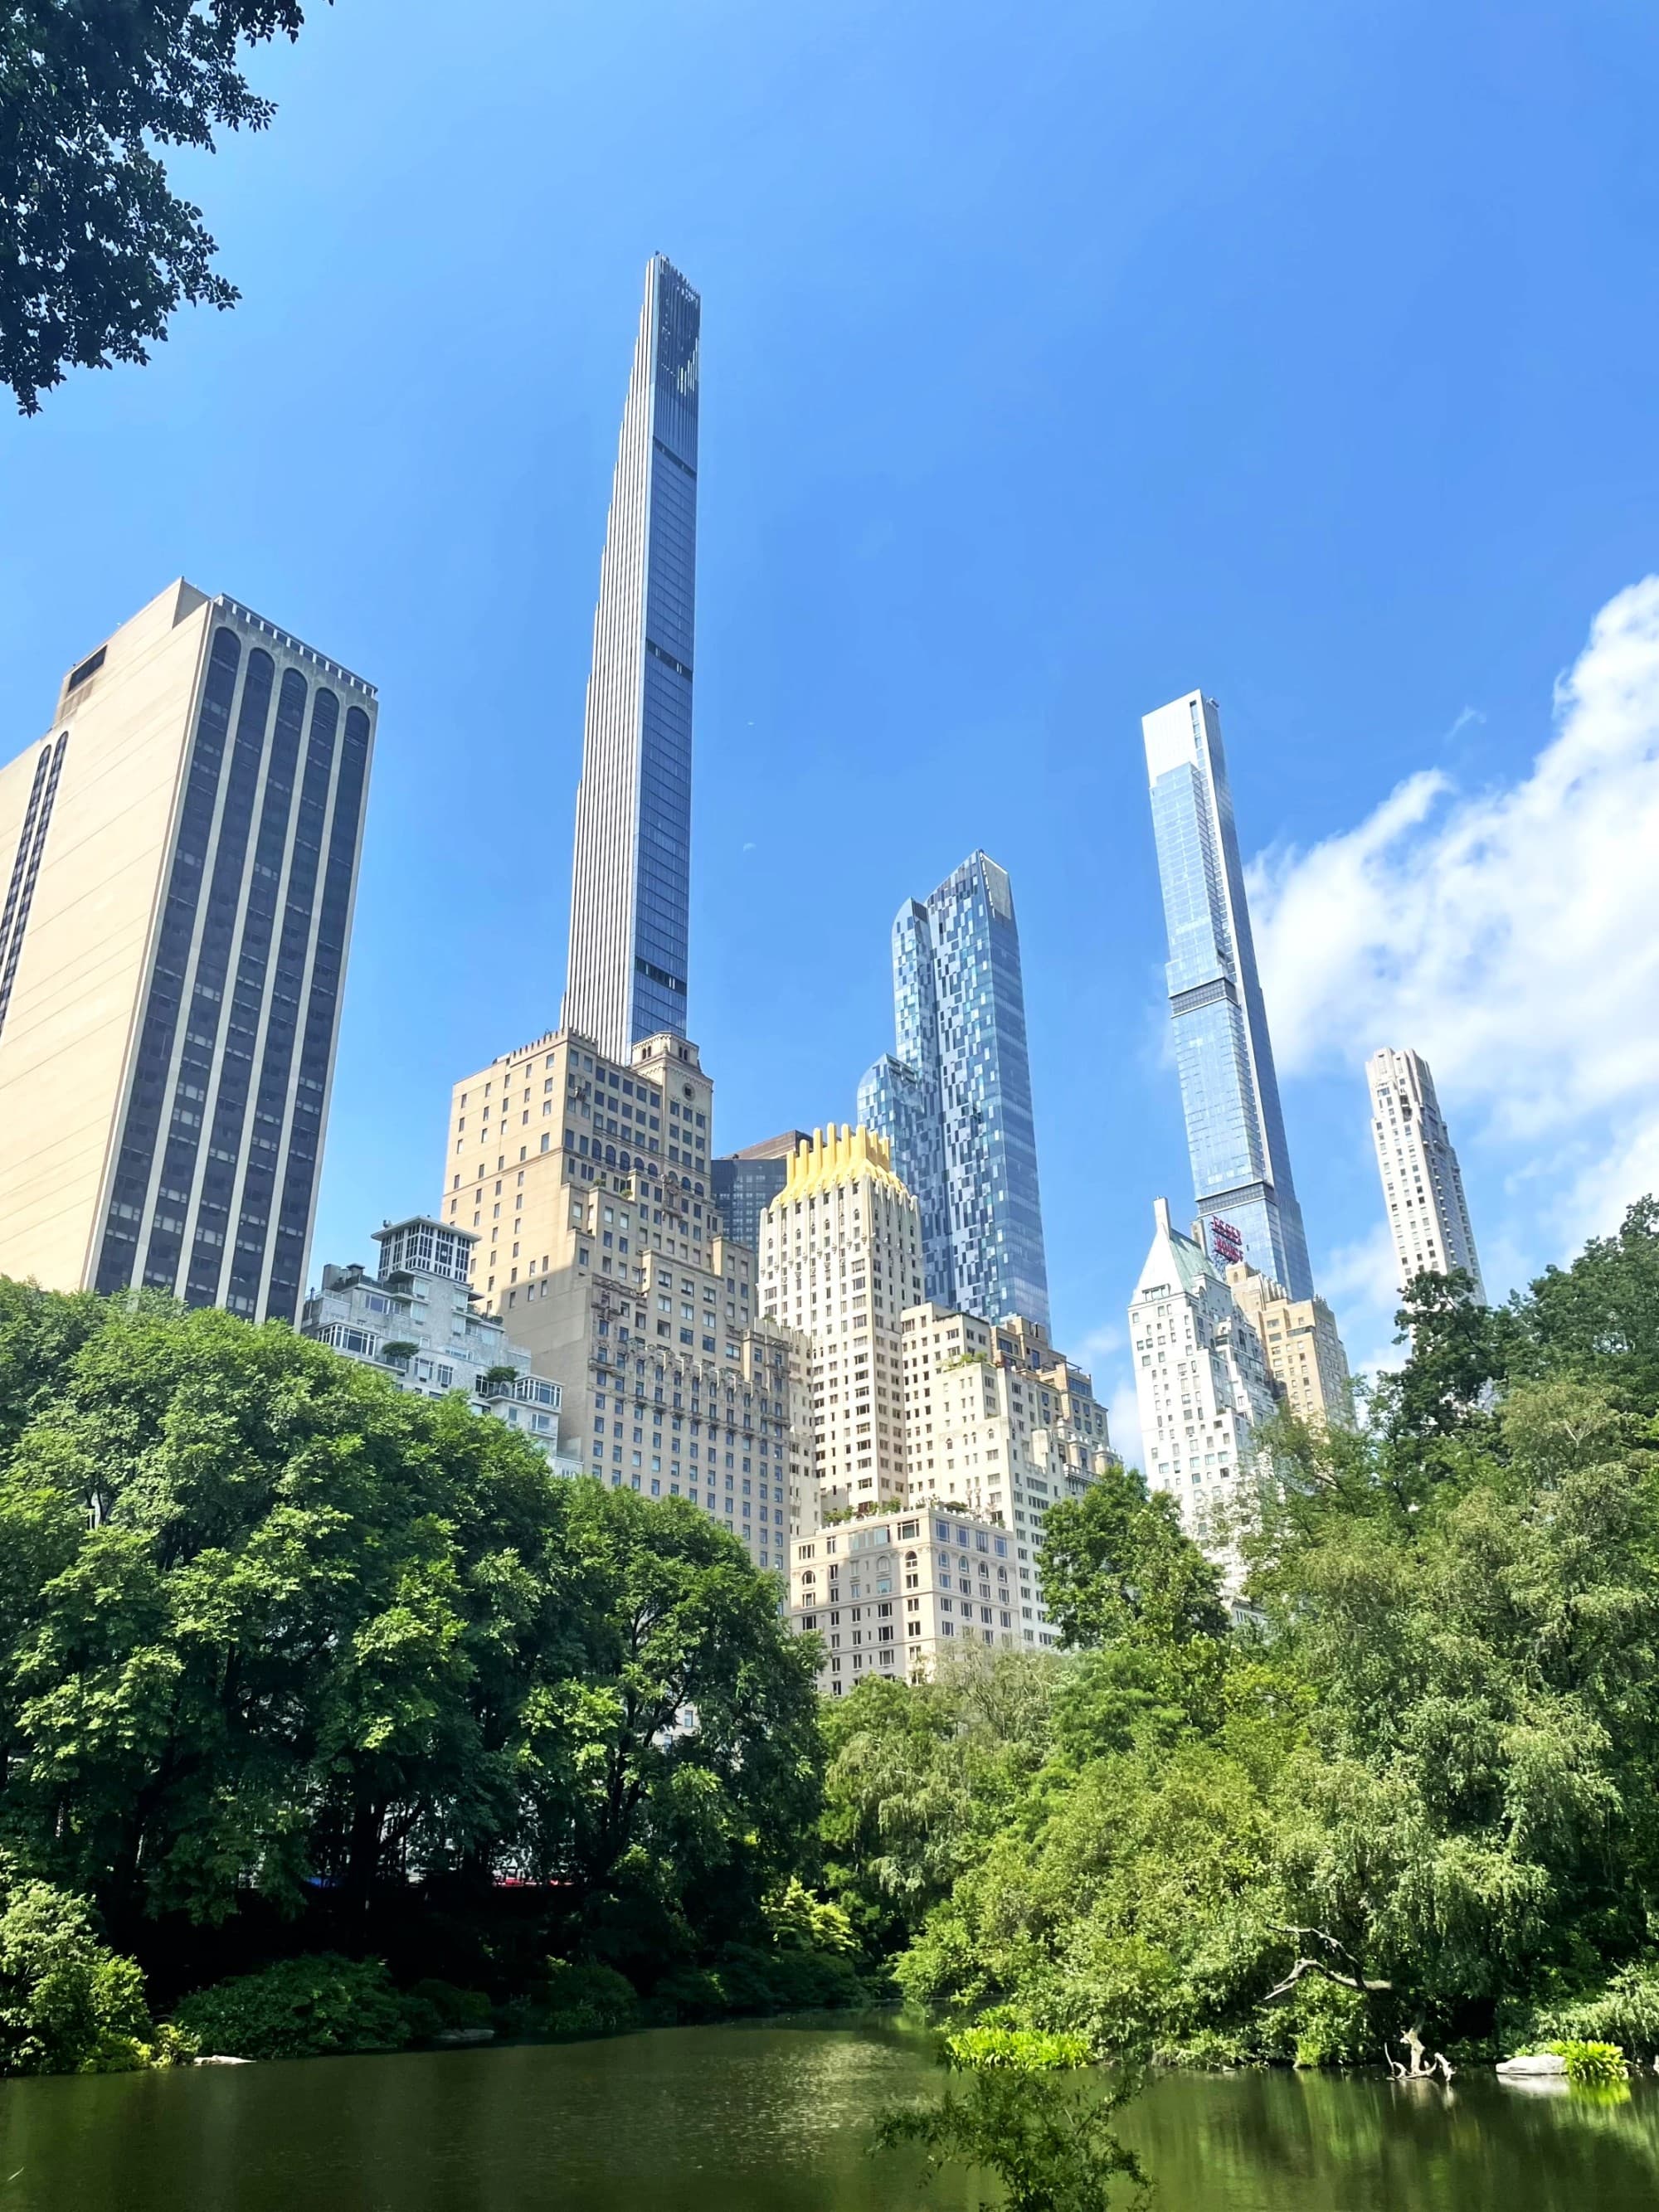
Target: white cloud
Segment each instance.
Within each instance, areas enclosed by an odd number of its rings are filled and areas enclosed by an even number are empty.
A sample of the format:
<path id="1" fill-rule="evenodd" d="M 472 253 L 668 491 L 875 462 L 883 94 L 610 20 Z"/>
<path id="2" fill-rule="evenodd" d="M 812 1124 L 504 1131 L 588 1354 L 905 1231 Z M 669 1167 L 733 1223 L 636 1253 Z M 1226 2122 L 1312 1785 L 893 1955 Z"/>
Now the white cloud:
<path id="1" fill-rule="evenodd" d="M 1144 1468 L 1143 1444 L 1135 1382 L 1133 1374 L 1115 1379 L 1108 1401 L 1108 1427 L 1110 1444 L 1127 1467 Z"/>
<path id="2" fill-rule="evenodd" d="M 1356 1373 L 1399 1366 L 1404 1352 L 1394 1344 L 1394 1316 L 1399 1304 L 1396 1267 L 1392 1240 L 1386 1221 L 1379 1218 L 1372 1231 L 1358 1242 L 1339 1249 L 1326 1259 L 1318 1270 L 1317 1289 L 1337 1313 L 1352 1370 Z"/>
<path id="3" fill-rule="evenodd" d="M 1100 1325 L 1087 1333 L 1078 1344 L 1073 1357 L 1083 1364 L 1103 1360 L 1124 1349 L 1127 1341 L 1126 1324 L 1108 1322 Z"/>
<path id="4" fill-rule="evenodd" d="M 1357 827 L 1307 849 L 1270 852 L 1249 871 L 1252 911 L 1280 1071 L 1290 1077 L 1339 1066 L 1355 1072 L 1379 1045 L 1411 1045 L 1430 1060 L 1461 1153 L 1480 1157 L 1490 1216 L 1475 1215 L 1477 1242 L 1526 1266 L 1569 1253 L 1587 1235 L 1612 1228 L 1632 1198 L 1659 1185 L 1659 931 L 1654 910 L 1659 866 L 1659 575 L 1624 590 L 1597 614 L 1581 657 L 1555 687 L 1554 732 L 1524 777 L 1508 786 L 1464 793 L 1438 768 L 1413 775 Z M 1339 1258 L 1338 1267 L 1387 1262 L 1387 1249 L 1370 1243 Z M 1508 1211 L 1490 1218 L 1494 1189 Z"/>

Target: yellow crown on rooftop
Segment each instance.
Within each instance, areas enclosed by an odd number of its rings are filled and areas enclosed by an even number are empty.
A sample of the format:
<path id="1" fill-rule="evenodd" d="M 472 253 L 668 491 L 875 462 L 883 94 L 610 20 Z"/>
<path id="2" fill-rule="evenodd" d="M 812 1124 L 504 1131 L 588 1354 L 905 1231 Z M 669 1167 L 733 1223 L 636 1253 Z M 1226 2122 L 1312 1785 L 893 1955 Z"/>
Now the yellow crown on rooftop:
<path id="1" fill-rule="evenodd" d="M 811 1139 L 803 1141 L 791 1157 L 787 1180 L 776 1202 L 785 1203 L 830 1190 L 849 1182 L 864 1174 L 898 1192 L 906 1194 L 906 1188 L 892 1169 L 889 1141 L 861 1124 L 854 1129 L 844 1125 L 814 1131 Z"/>

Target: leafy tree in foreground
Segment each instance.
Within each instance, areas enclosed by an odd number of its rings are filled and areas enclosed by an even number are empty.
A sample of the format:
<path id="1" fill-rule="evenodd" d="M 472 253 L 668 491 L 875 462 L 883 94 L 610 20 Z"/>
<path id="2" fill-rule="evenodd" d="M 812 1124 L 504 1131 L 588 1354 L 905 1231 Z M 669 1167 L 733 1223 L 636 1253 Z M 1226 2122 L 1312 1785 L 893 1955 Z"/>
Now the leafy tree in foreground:
<path id="1" fill-rule="evenodd" d="M 1473 1278 L 1463 1269 L 1455 1268 L 1446 1274 L 1420 1271 L 1407 1284 L 1396 1316 L 1395 1344 L 1410 1345 L 1410 1356 L 1401 1369 L 1380 1377 L 1372 1403 L 1373 1424 L 1395 1443 L 1413 1446 L 1458 1435 L 1484 1407 L 1492 1386 L 1505 1371 L 1513 1317 L 1474 1302 Z"/>
<path id="2" fill-rule="evenodd" d="M 1421 2036 L 1433 2049 L 1514 2041 L 1546 2026 L 1618 2040 L 1603 2020 L 1644 2014 L 1659 1911 L 1659 1460 L 1646 1380 L 1659 1217 L 1650 1206 L 1500 1316 L 1484 1316 L 1443 1282 L 1414 1286 L 1412 1362 L 1360 1431 L 1284 1432 L 1250 1548 L 1257 1620 L 1246 1637 L 1206 1633 L 1201 1577 L 1173 1530 L 1146 1516 L 1128 1477 L 1051 1515 L 1044 1586 L 1082 1649 L 1049 1698 L 1040 1755 L 1023 1785 L 961 1827 L 951 1893 L 933 1898 L 894 1973 L 906 1993 L 931 2008 L 1085 2034 L 1095 2050 L 1187 2058 L 1370 2063 Z M 874 1771 L 894 1749 L 871 1741 L 863 1760 Z"/>
<path id="3" fill-rule="evenodd" d="M 0 12 L 0 378 L 12 387 L 25 414 L 38 411 L 41 393 L 62 382 L 65 368 L 144 362 L 181 301 L 228 307 L 239 295 L 211 267 L 214 247 L 198 209 L 173 193 L 155 144 L 212 149 L 216 128 L 263 129 L 274 111 L 251 90 L 240 69 L 241 46 L 298 33 L 303 19 L 299 0 L 10 0 Z"/>
<path id="4" fill-rule="evenodd" d="M 0 1468 L 0 1745 L 4 1759 L 0 1818 L 29 1859 L 97 1900 L 118 1929 L 158 1911 L 222 1919 L 250 1882 L 292 1910 L 313 1875 L 365 1899 L 386 1875 L 455 1860 L 513 1828 L 513 1746 L 492 1741 L 486 1699 L 510 1697 L 526 1642 L 558 1644 L 560 1576 L 547 1562 L 568 1501 L 535 1453 L 456 1401 L 425 1405 L 285 1329 L 143 1301 L 112 1306 Z"/>
<path id="5" fill-rule="evenodd" d="M 1051 1704 L 1066 1673 L 1065 1663 L 1042 1654 L 963 1655 L 941 1665 L 933 1680 L 907 1684 L 872 1675 L 822 1710 L 821 1725 L 828 1756 L 822 1830 L 826 1876 L 869 1948 L 878 1953 L 895 1949 L 913 1935 L 1020 1802 L 1048 1753 Z"/>
<path id="6" fill-rule="evenodd" d="M 653 1501 L 586 1480 L 570 1485 L 564 1568 L 590 1607 L 586 1662 L 580 1671 L 550 1671 L 524 1706 L 517 1762 L 524 1820 L 522 1859 L 539 1877 L 562 1884 L 591 1928 L 609 1918 L 613 1942 L 645 1950 L 670 1943 L 688 1915 L 712 1929 L 757 1918 L 763 1894 L 795 1869 L 819 1809 L 821 1761 L 811 1650 L 778 1619 L 776 1583 L 753 1571 L 736 1539 L 684 1500 Z"/>
<path id="7" fill-rule="evenodd" d="M 528 1442 L 453 1397 L 425 1401 L 286 1328 L 144 1297 L 97 1305 L 90 1334 L 80 1306 L 62 1301 L 57 1333 L 24 1306 L 43 1351 L 18 1389 L 32 1410 L 0 1464 L 0 1823 L 26 1863 L 94 1900 L 123 1941 L 169 1912 L 209 1924 L 231 1917 L 249 1892 L 295 1915 L 325 1899 L 341 1942 L 374 1944 L 367 1916 L 416 1878 L 447 1875 L 485 1911 L 498 1875 L 546 1882 L 573 1940 L 614 1911 L 634 1911 L 667 1957 L 763 1925 L 760 1899 L 798 1868 L 816 1818 L 821 1759 L 808 1649 L 778 1621 L 775 1583 L 753 1571 L 736 1539 L 689 1507 L 558 1478 Z M 16 1412 L 0 1376 L 0 1429 Z"/>
<path id="8" fill-rule="evenodd" d="M 1563 1375 L 1600 1386 L 1624 1411 L 1650 1417 L 1659 1413 L 1659 1199 L 1647 1195 L 1631 1206 L 1616 1237 L 1593 1239 L 1569 1268 L 1551 1267 L 1530 1286 L 1529 1296 L 1514 1308 L 1510 1372 L 1524 1375 Z"/>

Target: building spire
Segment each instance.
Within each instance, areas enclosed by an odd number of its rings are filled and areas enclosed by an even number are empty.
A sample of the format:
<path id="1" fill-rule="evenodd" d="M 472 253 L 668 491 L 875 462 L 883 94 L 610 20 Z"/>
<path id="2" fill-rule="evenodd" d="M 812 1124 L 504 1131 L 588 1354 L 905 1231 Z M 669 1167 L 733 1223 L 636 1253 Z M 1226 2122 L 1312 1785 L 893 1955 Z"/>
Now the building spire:
<path id="1" fill-rule="evenodd" d="M 649 263 L 607 520 L 586 708 L 581 778 L 578 793 L 567 982 L 562 1026 L 582 1031 L 614 1059 L 627 1060 L 634 1043 L 658 1033 L 686 1034 L 700 320 L 700 297 L 663 256 Z"/>
<path id="2" fill-rule="evenodd" d="M 1197 1209 L 1204 1219 L 1206 1247 L 1228 1261 L 1246 1260 L 1304 1299 L 1314 1293 L 1304 1231 L 1291 1170 L 1266 1012 L 1258 975 L 1217 703 L 1194 691 L 1144 717 L 1142 726 L 1170 953 L 1167 978 Z"/>

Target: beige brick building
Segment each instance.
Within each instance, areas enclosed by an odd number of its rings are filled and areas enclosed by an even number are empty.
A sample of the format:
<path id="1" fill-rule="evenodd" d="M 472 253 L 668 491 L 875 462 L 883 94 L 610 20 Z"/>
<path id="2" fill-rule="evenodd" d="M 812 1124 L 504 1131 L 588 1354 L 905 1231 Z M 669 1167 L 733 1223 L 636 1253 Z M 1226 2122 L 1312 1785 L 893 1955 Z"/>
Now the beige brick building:
<path id="1" fill-rule="evenodd" d="M 901 1320 L 903 1308 L 920 1298 L 922 1285 L 921 1226 L 916 1200 L 892 1171 L 887 1144 L 866 1128 L 819 1131 L 793 1156 L 784 1188 L 761 1216 L 758 1298 L 762 1312 L 807 1339 L 819 1510 L 867 1510 L 907 1501 Z"/>
<path id="2" fill-rule="evenodd" d="M 295 1320 L 302 1294 L 330 1091 L 377 706 L 373 686 L 236 603 L 177 580 L 66 673 L 46 734 L 0 772 L 0 1273 L 61 1289 L 155 1285 L 195 1304 Z"/>
<path id="3" fill-rule="evenodd" d="M 621 1061 L 576 1033 L 559 1030 L 504 1054 L 453 1089 L 441 1218 L 477 1235 L 471 1279 L 483 1310 L 501 1315 L 508 1337 L 532 1354 L 535 1370 L 560 1382 L 565 1436 L 591 1475 L 653 1496 L 685 1496 L 743 1537 L 757 1565 L 781 1571 L 787 1563 L 787 1530 L 814 1522 L 804 1349 L 785 1328 L 759 1317 L 753 1254 L 722 1235 L 708 1181 L 713 1089 L 694 1043 L 669 1032 L 642 1041 Z"/>
<path id="4" fill-rule="evenodd" d="M 793 1544 L 790 1570 L 790 1625 L 797 1633 L 817 1633 L 823 1649 L 817 1687 L 827 1694 L 842 1694 L 868 1673 L 912 1681 L 930 1675 L 941 1656 L 993 1650 L 1051 1648 L 1059 1639 L 1036 1595 L 1035 1571 L 1018 1560 L 1019 1549 L 1012 1533 L 978 1516 L 914 1505 L 823 1529 Z"/>
<path id="5" fill-rule="evenodd" d="M 1294 1300 L 1283 1286 L 1243 1261 L 1226 1267 L 1226 1281 L 1236 1306 L 1253 1327 L 1263 1347 L 1275 1394 L 1295 1416 L 1312 1426 L 1351 1425 L 1352 1416 L 1352 1382 L 1332 1310 L 1322 1297 Z"/>
<path id="6" fill-rule="evenodd" d="M 1037 1544 L 1048 1505 L 1062 1497 L 1079 1496 L 1111 1461 L 1107 1413 L 1094 1398 L 1091 1378 L 1054 1348 L 1040 1325 L 1012 1317 L 995 1324 L 925 1303 L 906 1312 L 901 1321 L 907 1492 L 910 1504 L 953 1503 L 1015 1531 L 1020 1547 Z"/>

